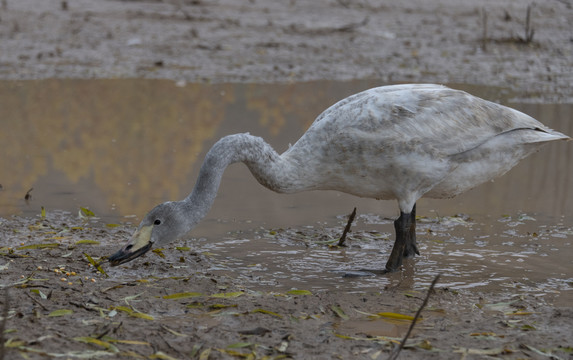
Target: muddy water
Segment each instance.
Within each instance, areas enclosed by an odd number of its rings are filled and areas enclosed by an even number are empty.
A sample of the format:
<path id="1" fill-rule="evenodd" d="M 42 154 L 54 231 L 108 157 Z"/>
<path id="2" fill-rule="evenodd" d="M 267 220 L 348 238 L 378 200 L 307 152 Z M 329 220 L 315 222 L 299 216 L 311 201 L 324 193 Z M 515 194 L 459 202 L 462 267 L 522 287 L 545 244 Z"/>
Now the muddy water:
<path id="1" fill-rule="evenodd" d="M 214 271 L 227 272 L 261 288 L 338 289 L 348 291 L 399 286 L 422 290 L 438 272 L 443 273 L 442 284 L 455 289 L 520 289 L 554 297 L 570 304 L 573 300 L 573 264 L 572 260 L 573 224 L 573 145 L 564 143 L 550 145 L 521 163 L 505 176 L 451 200 L 421 200 L 418 204 L 419 223 L 418 234 L 422 256 L 406 263 L 404 272 L 385 277 L 343 278 L 340 274 L 363 267 L 382 268 L 392 244 L 392 220 L 398 213 L 396 202 L 361 199 L 333 192 L 317 192 L 289 195 L 279 195 L 261 187 L 242 165 L 234 165 L 226 172 L 217 200 L 208 216 L 183 243 L 212 257 Z M 263 137 L 280 152 L 297 139 L 321 111 L 343 97 L 378 84 L 371 82 L 320 82 L 284 85 L 225 84 L 205 85 L 146 80 L 47 80 L 19 82 L 0 82 L 0 185 L 0 216 L 20 215 L 35 216 L 44 206 L 48 212 L 59 208 L 76 214 L 80 207 L 90 208 L 104 222 L 136 222 L 146 211 L 159 202 L 183 198 L 191 188 L 204 154 L 217 139 L 231 133 L 246 132 Z M 573 105 L 531 104 L 512 103 L 510 94 L 501 89 L 455 86 L 485 98 L 502 102 L 538 118 L 548 126 L 573 135 Z M 356 206 L 360 214 L 347 249 L 334 249 L 311 241 L 321 234 L 329 234 L 333 239 L 346 222 L 341 215 L 348 214 Z M 24 195 L 30 190 L 31 199 L 25 200 Z M 126 239 L 112 239 L 121 244 Z M 467 216 L 452 217 L 459 212 Z"/>

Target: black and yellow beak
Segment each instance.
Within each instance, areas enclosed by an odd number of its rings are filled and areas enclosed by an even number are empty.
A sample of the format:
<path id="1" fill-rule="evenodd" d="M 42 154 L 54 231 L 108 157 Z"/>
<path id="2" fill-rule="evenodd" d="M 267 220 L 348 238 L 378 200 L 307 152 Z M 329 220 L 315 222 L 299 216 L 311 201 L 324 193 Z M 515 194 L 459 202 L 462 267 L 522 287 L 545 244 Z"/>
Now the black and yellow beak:
<path id="1" fill-rule="evenodd" d="M 134 233 L 128 244 L 112 255 L 108 259 L 112 266 L 116 266 L 130 261 L 144 254 L 151 249 L 153 244 L 151 241 L 152 226 L 143 226 Z"/>

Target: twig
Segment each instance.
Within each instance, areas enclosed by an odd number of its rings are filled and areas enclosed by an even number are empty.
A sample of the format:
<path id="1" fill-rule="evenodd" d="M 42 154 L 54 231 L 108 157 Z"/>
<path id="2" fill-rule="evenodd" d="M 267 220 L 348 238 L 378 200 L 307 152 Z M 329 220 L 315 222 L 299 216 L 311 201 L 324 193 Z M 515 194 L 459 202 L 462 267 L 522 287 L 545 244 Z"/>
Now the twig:
<path id="1" fill-rule="evenodd" d="M 33 296 L 28 293 L 26 293 L 28 297 L 41 307 L 44 311 L 49 311 L 49 309 L 45 306 L 38 300 L 33 297 Z"/>
<path id="2" fill-rule="evenodd" d="M 96 336 L 94 333 L 94 338 L 98 339 L 99 340 L 103 338 L 106 334 L 107 335 L 112 329 L 110 325 L 112 324 L 109 324 L 105 326 L 102 332 L 98 335 Z"/>
<path id="3" fill-rule="evenodd" d="M 526 13 L 525 30 L 525 35 L 524 42 L 527 43 L 531 43 L 533 40 L 534 32 L 535 32 L 533 28 L 531 28 L 531 10 L 534 4 L 533 2 L 532 4 L 528 5 Z"/>
<path id="4" fill-rule="evenodd" d="M 344 32 L 348 32 L 353 31 L 358 28 L 366 25 L 369 21 L 369 17 L 367 15 L 361 22 L 355 23 L 350 23 L 340 27 L 334 29 L 335 31 Z"/>
<path id="5" fill-rule="evenodd" d="M 484 7 L 481 11 L 482 21 L 482 49 L 485 53 L 487 50 L 487 13 Z"/>
<path id="6" fill-rule="evenodd" d="M 406 334 L 398 347 L 393 350 L 388 359 L 393 360 L 397 359 L 400 352 L 403 348 L 415 325 L 422 311 L 427 304 L 431 293 L 441 274 L 437 274 L 431 284 L 428 290 L 425 298 L 422 304 L 415 315 L 409 328 Z"/>
<path id="7" fill-rule="evenodd" d="M 352 222 L 353 222 L 356 215 L 356 207 L 355 207 L 350 215 L 347 223 L 339 240 L 338 245 L 339 246 L 345 246 L 344 244 L 346 237 L 347 234 L 350 229 Z"/>
<path id="8" fill-rule="evenodd" d="M 24 198 L 27 204 L 32 197 L 31 193 L 33 189 L 33 187 L 29 189 L 26 193 L 24 197 Z"/>
<path id="9" fill-rule="evenodd" d="M 77 307 L 82 308 L 88 311 L 93 311 L 98 312 L 101 311 L 95 308 L 90 307 L 82 303 L 77 302 L 73 301 L 69 301 L 69 304 L 73 305 Z"/>
<path id="10" fill-rule="evenodd" d="M 367 15 L 362 21 L 358 22 L 349 23 L 341 26 L 336 27 L 316 28 L 305 28 L 299 29 L 294 23 L 290 27 L 291 31 L 298 33 L 302 33 L 318 35 L 329 35 L 335 32 L 352 32 L 359 28 L 364 26 L 368 24 L 369 18 Z"/>
<path id="11" fill-rule="evenodd" d="M 4 335 L 5 329 L 9 311 L 9 293 L 8 288 L 5 288 L 5 297 L 4 306 L 2 312 L 2 321 L 0 324 L 0 360 L 4 359 L 5 352 L 5 348 L 4 343 L 5 345 Z"/>

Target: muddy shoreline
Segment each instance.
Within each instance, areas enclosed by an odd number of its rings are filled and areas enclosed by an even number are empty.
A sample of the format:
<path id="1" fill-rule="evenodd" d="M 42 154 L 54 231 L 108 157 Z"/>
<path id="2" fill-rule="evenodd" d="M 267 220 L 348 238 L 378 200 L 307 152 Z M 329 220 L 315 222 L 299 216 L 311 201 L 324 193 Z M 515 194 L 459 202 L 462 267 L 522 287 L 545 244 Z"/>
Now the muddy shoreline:
<path id="1" fill-rule="evenodd" d="M 3 0 L 0 12 L 0 79 L 82 78 L 147 78 L 170 79 L 182 82 L 296 82 L 326 79 L 333 80 L 374 79 L 383 84 L 401 82 L 466 83 L 510 88 L 522 100 L 541 102 L 572 102 L 573 36 L 570 29 L 573 18 L 572 4 L 568 1 L 550 1 L 533 4 L 527 20 L 529 1 L 483 1 L 478 5 L 470 1 L 404 1 L 397 4 L 376 4 L 366 1 L 247 1 L 238 3 L 226 0 L 210 1 L 117 1 Z"/>
<path id="2" fill-rule="evenodd" d="M 114 252 L 118 247 L 109 238 L 126 238 L 133 230 L 132 226 L 105 226 L 97 219 L 85 219 L 56 211 L 43 217 L 2 219 L 1 236 L 10 240 L 12 246 L 0 248 L 3 287 L 9 287 L 9 314 L 5 329 L 5 350 L 9 359 L 80 358 L 230 359 L 235 358 L 352 359 L 385 359 L 401 340 L 426 295 L 427 286 L 414 285 L 415 261 L 405 263 L 404 272 L 390 275 L 389 284 L 378 289 L 334 290 L 306 290 L 304 283 L 289 290 L 250 276 L 244 269 L 234 271 L 231 258 L 204 251 L 196 253 L 193 241 L 151 253 L 143 258 L 115 268 L 103 263 L 99 272 L 90 264 L 86 254 L 97 260 Z M 402 359 L 446 359 L 500 357 L 511 359 L 551 357 L 565 359 L 571 356 L 570 336 L 572 329 L 573 310 L 567 305 L 552 305 L 557 292 L 509 282 L 505 290 L 493 292 L 457 290 L 439 284 L 433 292 L 419 322 L 400 355 Z M 292 242 L 293 235 L 313 238 L 336 235 L 337 230 L 307 228 L 266 231 L 291 243 L 287 250 L 297 249 Z M 357 229 L 350 240 L 350 246 L 360 246 L 359 240 L 372 234 Z M 325 245 L 311 245 L 315 252 Z"/>

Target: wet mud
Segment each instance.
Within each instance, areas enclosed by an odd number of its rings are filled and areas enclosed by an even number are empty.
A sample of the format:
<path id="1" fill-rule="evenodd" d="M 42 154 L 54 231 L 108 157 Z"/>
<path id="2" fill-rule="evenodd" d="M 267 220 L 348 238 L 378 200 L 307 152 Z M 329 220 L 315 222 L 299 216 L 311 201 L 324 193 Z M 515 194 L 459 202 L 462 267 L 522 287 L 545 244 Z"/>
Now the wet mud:
<path id="1" fill-rule="evenodd" d="M 90 264 L 87 255 L 96 260 L 117 250 L 116 239 L 129 237 L 133 226 L 102 224 L 100 219 L 82 219 L 66 213 L 54 212 L 32 218 L 2 219 L 2 237 L 9 240 L 9 246 L 2 246 L 2 282 L 8 290 L 8 317 L 4 332 L 8 358 L 199 358 L 385 358 L 403 337 L 421 303 L 435 274 L 442 273 L 442 279 L 434 290 L 400 358 L 449 358 L 497 356 L 505 358 L 543 357 L 568 358 L 570 350 L 573 287 L 568 260 L 556 257 L 551 272 L 536 266 L 536 258 L 552 252 L 571 253 L 571 227 L 534 225 L 539 235 L 534 235 L 522 227 L 533 218 L 499 218 L 501 233 L 515 230 L 528 239 L 512 246 L 514 235 L 497 244 L 492 241 L 487 250 L 463 241 L 476 233 L 468 216 L 423 220 L 418 232 L 423 257 L 407 261 L 402 272 L 383 277 L 342 277 L 342 273 L 365 265 L 381 264 L 392 244 L 387 234 L 366 230 L 371 217 L 358 218 L 344 249 L 331 245 L 346 221 L 342 216 L 334 227 L 283 229 L 261 229 L 228 234 L 220 240 L 191 239 L 178 243 L 172 248 L 160 249 L 130 263 L 113 268 L 104 263 L 99 271 Z M 388 232 L 391 228 L 390 221 L 378 219 L 377 225 Z M 487 257 L 490 264 L 482 267 L 480 256 Z M 505 270 L 495 266 L 496 261 L 504 263 Z"/>

